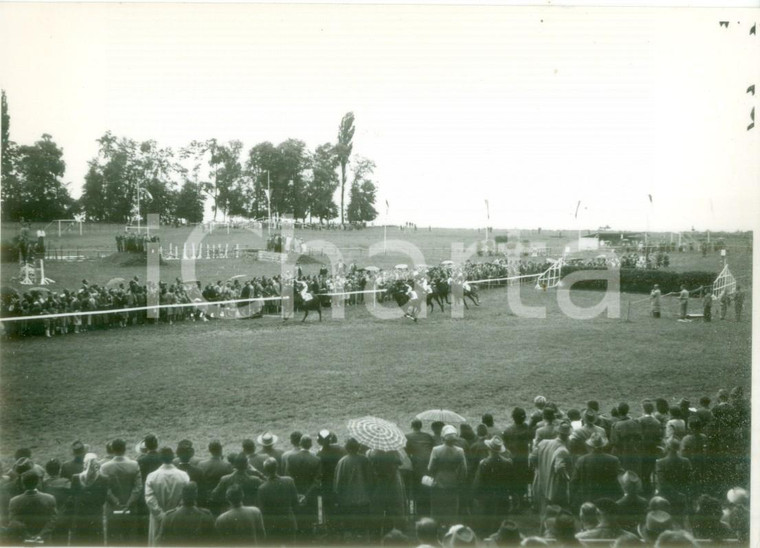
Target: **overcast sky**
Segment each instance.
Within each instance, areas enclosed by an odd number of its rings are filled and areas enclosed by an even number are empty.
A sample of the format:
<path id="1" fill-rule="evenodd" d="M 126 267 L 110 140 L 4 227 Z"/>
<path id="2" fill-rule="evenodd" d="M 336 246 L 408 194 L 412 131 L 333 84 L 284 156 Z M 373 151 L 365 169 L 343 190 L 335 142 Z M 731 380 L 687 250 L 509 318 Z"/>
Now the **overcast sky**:
<path id="1" fill-rule="evenodd" d="M 276 144 L 290 137 L 304 140 L 310 148 L 335 139 L 341 115 L 352 109 L 356 116 L 355 153 L 375 160 L 382 224 L 387 200 L 390 204 L 389 222 L 413 221 L 422 226 L 484 226 L 488 199 L 492 225 L 497 227 L 596 228 L 601 225 L 638 230 L 751 229 L 760 217 L 759 129 L 745 131 L 758 97 L 744 92 L 750 84 L 760 84 L 760 42 L 748 30 L 758 18 L 758 10 L 544 8 L 425 6 L 118 4 L 0 4 L 0 86 L 8 92 L 12 140 L 28 145 L 48 132 L 63 149 L 72 195 L 79 196 L 88 161 L 97 153 L 96 139 L 106 132 L 179 148 L 194 139 L 243 140 L 246 150 L 265 139 Z"/>

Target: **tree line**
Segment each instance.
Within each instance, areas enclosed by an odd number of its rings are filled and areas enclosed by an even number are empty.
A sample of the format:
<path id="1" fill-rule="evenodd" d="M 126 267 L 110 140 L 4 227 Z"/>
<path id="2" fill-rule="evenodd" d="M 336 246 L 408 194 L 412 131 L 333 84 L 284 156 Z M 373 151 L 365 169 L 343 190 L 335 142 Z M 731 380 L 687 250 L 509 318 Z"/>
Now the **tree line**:
<path id="1" fill-rule="evenodd" d="M 350 111 L 342 118 L 335 143 L 327 142 L 310 151 L 302 140 L 290 138 L 276 145 L 268 141 L 258 143 L 246 151 L 241 141 L 196 140 L 178 149 L 162 146 L 154 140 L 141 142 L 107 132 L 97 140 L 99 152 L 89 163 L 80 199 L 74 201 L 63 179 L 66 167 L 62 150 L 47 133 L 32 145 L 18 145 L 9 139 L 10 118 L 5 93 L 2 91 L 2 215 L 7 220 L 47 221 L 83 214 L 86 219 L 97 222 L 128 223 L 136 216 L 139 202 L 140 215 L 157 212 L 165 223 L 182 222 L 197 223 L 203 220 L 205 200 L 210 200 L 214 219 L 234 217 L 267 219 L 270 208 L 273 217 L 289 215 L 298 220 L 323 223 L 338 219 L 341 224 L 370 222 L 377 217 L 376 202 L 377 186 L 373 178 L 375 164 L 369 159 L 353 154 L 354 116 Z"/>

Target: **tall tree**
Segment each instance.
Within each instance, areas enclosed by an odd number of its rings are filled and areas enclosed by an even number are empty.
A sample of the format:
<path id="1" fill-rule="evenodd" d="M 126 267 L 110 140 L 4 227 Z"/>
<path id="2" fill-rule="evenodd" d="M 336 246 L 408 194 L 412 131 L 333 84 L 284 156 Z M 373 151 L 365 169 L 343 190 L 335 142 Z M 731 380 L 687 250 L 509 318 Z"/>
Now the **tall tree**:
<path id="1" fill-rule="evenodd" d="M 307 198 L 310 209 L 309 215 L 316 218 L 321 222 L 335 218 L 338 214 L 338 208 L 334 200 L 334 196 L 339 184 L 337 169 L 339 162 L 335 146 L 330 143 L 326 143 L 317 147 L 312 157 L 312 177 L 307 192 Z"/>
<path id="2" fill-rule="evenodd" d="M 216 220 L 217 213 L 220 208 L 226 218 L 231 208 L 239 209 L 241 179 L 243 175 L 242 165 L 240 161 L 240 155 L 243 146 L 241 141 L 233 140 L 226 144 L 219 144 L 216 139 L 211 139 L 209 143 L 211 174 L 213 186 L 213 200 L 214 220 Z"/>
<path id="3" fill-rule="evenodd" d="M 279 161 L 276 176 L 281 179 L 281 186 L 285 191 L 278 210 L 281 214 L 286 213 L 292 214 L 294 219 L 301 219 L 305 220 L 308 210 L 305 193 L 306 183 L 306 172 L 310 167 L 310 159 L 306 145 L 303 141 L 295 139 L 288 139 L 278 145 Z"/>
<path id="4" fill-rule="evenodd" d="M 3 89 L 0 93 L 0 119 L 1 135 L 0 154 L 1 158 L 0 169 L 0 175 L 2 178 L 2 184 L 0 187 L 0 200 L 2 200 L 2 216 L 7 219 L 14 218 L 14 212 L 20 205 L 20 191 L 15 172 L 14 158 L 16 151 L 16 146 L 10 139 L 10 116 L 5 92 Z"/>
<path id="5" fill-rule="evenodd" d="M 18 147 L 15 162 L 16 179 L 5 198 L 4 205 L 7 209 L 8 218 L 14 220 L 23 218 L 27 220 L 45 221 L 65 217 L 74 203 L 62 179 L 66 167 L 63 158 L 63 150 L 57 146 L 50 135 L 45 134 L 34 145 Z"/>
<path id="6" fill-rule="evenodd" d="M 350 191 L 350 201 L 347 214 L 349 222 L 354 223 L 362 223 L 374 220 L 378 215 L 375 205 L 377 190 L 375 183 L 370 178 L 374 172 L 375 164 L 371 160 L 359 157 L 355 159 L 352 166 L 353 170 L 353 178 Z"/>
<path id="7" fill-rule="evenodd" d="M 174 217 L 178 219 L 183 219 L 190 223 L 198 223 L 203 221 L 204 212 L 204 208 L 202 192 L 199 184 L 188 180 L 183 185 L 177 196 L 175 204 Z"/>
<path id="8" fill-rule="evenodd" d="M 279 167 L 279 151 L 270 141 L 259 143 L 250 149 L 246 163 L 246 173 L 252 184 L 251 193 L 248 197 L 252 216 L 258 219 L 266 218 L 268 214 L 268 200 L 267 193 L 271 188 L 271 194 L 279 196 L 283 194 L 279 187 L 279 179 L 275 176 Z M 272 195 L 272 213 L 278 212 Z"/>
<path id="9" fill-rule="evenodd" d="M 340 124 L 336 148 L 341 170 L 340 191 L 341 197 L 340 205 L 341 225 L 345 225 L 345 213 L 344 206 L 345 188 L 347 180 L 347 175 L 346 170 L 349 162 L 353 147 L 353 138 L 355 131 L 353 112 L 349 112 L 343 116 Z"/>

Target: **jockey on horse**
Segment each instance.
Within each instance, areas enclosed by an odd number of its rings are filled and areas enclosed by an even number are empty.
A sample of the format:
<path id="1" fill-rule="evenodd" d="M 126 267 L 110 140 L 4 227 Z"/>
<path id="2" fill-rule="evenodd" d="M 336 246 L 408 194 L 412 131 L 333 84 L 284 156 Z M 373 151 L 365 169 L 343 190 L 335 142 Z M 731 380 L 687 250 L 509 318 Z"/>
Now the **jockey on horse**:
<path id="1" fill-rule="evenodd" d="M 404 316 L 414 320 L 416 322 L 417 320 L 416 313 L 419 309 L 419 305 L 420 301 L 418 294 L 412 286 L 408 284 L 404 284 L 404 291 L 408 298 L 409 299 L 406 306 Z"/>

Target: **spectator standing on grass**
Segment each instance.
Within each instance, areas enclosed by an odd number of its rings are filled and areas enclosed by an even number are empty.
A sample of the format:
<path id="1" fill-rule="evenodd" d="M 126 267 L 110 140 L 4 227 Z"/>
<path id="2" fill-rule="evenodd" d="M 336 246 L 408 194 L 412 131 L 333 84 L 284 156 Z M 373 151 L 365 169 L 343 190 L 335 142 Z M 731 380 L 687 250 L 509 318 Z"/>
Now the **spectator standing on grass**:
<path id="1" fill-rule="evenodd" d="M 526 422 L 526 411 L 520 407 L 515 407 L 512 412 L 513 424 L 508 426 L 503 432 L 502 437 L 506 448 L 512 456 L 515 484 L 514 502 L 516 510 L 524 504 L 527 496 L 527 487 L 532 480 L 532 472 L 529 465 L 530 444 L 532 439 L 531 431 Z"/>
<path id="2" fill-rule="evenodd" d="M 291 448 L 283 452 L 281 460 L 282 462 L 281 469 L 283 473 L 287 475 L 287 461 L 290 456 L 299 452 L 300 450 L 300 440 L 303 434 L 299 431 L 293 431 L 290 435 L 289 440 L 290 438 Z"/>
<path id="3" fill-rule="evenodd" d="M 338 463 L 335 469 L 334 489 L 337 499 L 338 511 L 341 517 L 344 533 L 365 536 L 368 529 L 367 523 L 370 512 L 370 494 L 374 488 L 373 481 L 373 472 L 369 461 L 366 456 L 359 453 L 360 443 L 353 438 L 349 438 L 345 443 L 346 454 Z"/>
<path id="4" fill-rule="evenodd" d="M 583 502 L 596 500 L 605 497 L 615 499 L 619 498 L 622 493 L 618 481 L 618 476 L 623 473 L 619 458 L 604 451 L 607 446 L 607 440 L 602 434 L 596 433 L 585 442 L 591 451 L 577 460 L 570 484 L 571 491 L 575 507 L 579 507 Z"/>
<path id="5" fill-rule="evenodd" d="M 255 455 L 253 461 L 253 467 L 263 473 L 263 463 L 269 458 L 274 458 L 277 462 L 281 472 L 283 469 L 282 458 L 283 452 L 275 448 L 275 445 L 279 438 L 270 432 L 259 435 L 256 441 L 261 448 L 260 452 Z"/>
<path id="6" fill-rule="evenodd" d="M 643 414 L 636 419 L 641 428 L 640 467 L 643 492 L 648 496 L 653 492 L 652 479 L 656 460 L 661 454 L 660 446 L 663 436 L 663 427 L 661 422 L 653 416 L 655 407 L 652 401 L 646 399 L 642 404 Z"/>
<path id="7" fill-rule="evenodd" d="M 312 526 L 318 521 L 318 503 L 317 498 L 320 488 L 320 459 L 311 452 L 312 444 L 312 437 L 303 434 L 299 439 L 299 452 L 292 453 L 286 461 L 286 468 L 285 475 L 291 477 L 295 484 L 300 503 L 296 510 L 300 538 L 308 538 L 308 533 L 312 530 Z"/>
<path id="8" fill-rule="evenodd" d="M 292 478 L 278 475 L 279 464 L 275 458 L 269 458 L 264 462 L 263 469 L 266 479 L 259 489 L 258 495 L 260 508 L 269 540 L 274 544 L 281 545 L 288 545 L 294 543 L 297 527 L 295 511 L 299 504 L 297 491 Z"/>
<path id="9" fill-rule="evenodd" d="M 73 512 L 71 525 L 70 538 L 71 545 L 103 545 L 103 508 L 107 498 L 109 482 L 100 472 L 100 467 L 95 453 L 86 453 L 84 460 L 84 468 L 82 472 L 72 477 Z"/>
<path id="10" fill-rule="evenodd" d="M 135 530 L 136 526 L 134 513 L 142 492 L 142 480 L 138 463 L 124 456 L 126 451 L 126 442 L 121 438 L 111 441 L 113 458 L 101 466 L 101 473 L 109 479 L 106 510 L 108 544 L 119 545 L 130 545 L 136 543 Z"/>
<path id="11" fill-rule="evenodd" d="M 447 526 L 456 522 L 460 511 L 460 494 L 467 477 L 467 464 L 464 450 L 455 445 L 457 438 L 456 428 L 447 424 L 442 430 L 443 444 L 433 448 L 428 466 L 428 475 L 434 479 L 431 491 L 431 513 L 441 526 Z"/>
<path id="12" fill-rule="evenodd" d="M 203 481 L 203 472 L 198 466 L 199 460 L 194 457 L 195 452 L 192 441 L 184 439 L 177 443 L 176 458 L 174 463 L 177 468 L 187 473 L 191 481 L 195 482 L 199 486 Z"/>
<path id="13" fill-rule="evenodd" d="M 735 310 L 735 317 L 737 322 L 741 321 L 741 319 L 744 303 L 745 298 L 745 294 L 741 286 L 737 284 L 736 289 L 733 295 L 734 306 Z"/>
<path id="14" fill-rule="evenodd" d="M 627 471 L 619 479 L 620 484 L 624 493 L 623 497 L 616 501 L 617 507 L 618 524 L 625 530 L 632 533 L 636 532 L 638 524 L 642 522 L 645 517 L 648 510 L 648 501 L 644 497 L 640 496 L 642 489 L 642 483 L 638 475 L 633 472 Z"/>
<path id="15" fill-rule="evenodd" d="M 514 492 L 515 479 L 513 465 L 506 448 L 500 437 L 495 436 L 486 442 L 489 455 L 477 464 L 473 485 L 473 493 L 475 514 L 481 518 L 477 528 L 481 534 L 490 532 L 496 529 L 504 516 L 510 512 L 510 498 Z"/>
<path id="16" fill-rule="evenodd" d="M 554 439 L 542 440 L 534 447 L 530 460 L 535 470 L 535 478 L 533 484 L 533 493 L 542 517 L 548 504 L 554 504 L 564 508 L 569 508 L 569 487 L 570 479 L 573 469 L 571 456 L 567 448 L 571 427 L 569 421 L 562 421 L 558 426 L 557 435 Z"/>
<path id="17" fill-rule="evenodd" d="M 41 487 L 41 491 L 52 495 L 56 498 L 57 515 L 55 526 L 52 532 L 51 540 L 53 544 L 60 545 L 64 545 L 68 543 L 68 536 L 70 525 L 72 500 L 71 485 L 71 481 L 60 476 L 60 471 L 61 465 L 58 459 L 51 459 L 46 463 L 45 468 L 47 475 Z"/>
<path id="18" fill-rule="evenodd" d="M 263 482 L 257 477 L 248 474 L 248 460 L 244 453 L 234 455 L 232 460 L 233 472 L 222 477 L 217 485 L 211 493 L 209 499 L 221 514 L 226 500 L 226 493 L 228 488 L 233 485 L 239 485 L 243 493 L 243 505 L 248 506 L 255 506 L 258 501 L 258 491 Z"/>
<path id="19" fill-rule="evenodd" d="M 407 441 L 406 446 L 406 451 L 410 458 L 412 463 L 412 473 L 410 485 L 407 486 L 408 494 L 414 500 L 417 515 L 425 515 L 429 514 L 429 493 L 421 484 L 422 477 L 425 475 L 434 443 L 433 437 L 428 433 L 422 431 L 422 423 L 419 419 L 415 419 L 411 422 L 412 432 L 406 434 Z"/>
<path id="20" fill-rule="evenodd" d="M 63 463 L 61 467 L 61 477 L 71 480 L 72 476 L 82 472 L 84 465 L 84 457 L 87 451 L 85 446 L 81 441 L 77 440 L 71 444 L 72 455 L 72 459 Z"/>
<path id="21" fill-rule="evenodd" d="M 703 318 L 705 322 L 711 322 L 712 314 L 712 307 L 714 299 L 712 293 L 708 290 L 705 294 L 703 298 Z"/>
<path id="22" fill-rule="evenodd" d="M 316 455 L 320 460 L 320 475 L 323 512 L 326 521 L 328 521 L 336 515 L 337 509 L 337 496 L 334 489 L 335 470 L 339 461 L 346 455 L 345 449 L 336 444 L 337 438 L 328 429 L 323 429 L 318 434 L 317 441 L 321 448 Z"/>
<path id="23" fill-rule="evenodd" d="M 213 544 L 214 536 L 214 519 L 210 511 L 197 506 L 198 488 L 196 482 L 190 481 L 182 487 L 181 506 L 168 511 L 161 522 L 157 536 L 157 546 L 189 546 L 193 545 L 206 546 Z"/>
<path id="24" fill-rule="evenodd" d="M 55 497 L 49 494 L 40 492 L 37 489 L 40 479 L 39 475 L 34 470 L 28 470 L 20 477 L 24 492 L 10 499 L 9 508 L 9 524 L 20 526 L 23 539 L 31 538 L 49 542 L 55 523 L 57 513 Z"/>
<path id="25" fill-rule="evenodd" d="M 679 316 L 681 320 L 685 320 L 687 316 L 689 296 L 689 292 L 686 288 L 685 285 L 681 285 L 681 289 L 679 295 L 679 310 L 680 314 Z"/>
<path id="26" fill-rule="evenodd" d="M 650 294 L 651 306 L 651 310 L 653 318 L 661 318 L 661 291 L 658 284 L 655 284 Z"/>
<path id="27" fill-rule="evenodd" d="M 406 512 L 406 497 L 404 485 L 400 471 L 400 467 L 402 463 L 399 451 L 383 451 L 372 449 L 367 454 L 373 474 L 373 488 L 371 492 L 371 510 L 375 523 L 373 535 L 378 534 L 382 536 L 384 532 L 403 526 L 403 522 Z"/>
<path id="28" fill-rule="evenodd" d="M 642 436 L 642 432 L 640 423 L 629 416 L 629 405 L 622 401 L 618 406 L 618 419 L 613 426 L 611 436 L 612 451 L 620 460 L 621 465 L 623 469 L 635 471 L 639 474 L 640 468 L 640 451 Z"/>
<path id="29" fill-rule="evenodd" d="M 187 473 L 177 469 L 172 463 L 175 454 L 170 447 L 162 447 L 159 453 L 162 464 L 158 469 L 149 474 L 145 482 L 145 501 L 150 513 L 148 540 L 149 546 L 156 546 L 156 540 L 159 527 L 163 518 L 168 511 L 177 507 L 181 500 L 183 486 L 190 482 Z"/>
<path id="30" fill-rule="evenodd" d="M 242 506 L 243 494 L 238 485 L 232 485 L 227 489 L 226 496 L 230 509 L 222 514 L 216 519 L 215 528 L 220 544 L 227 546 L 246 546 L 262 544 L 265 540 L 266 536 L 262 513 L 256 506 Z"/>
<path id="31" fill-rule="evenodd" d="M 677 439 L 666 440 L 666 456 L 656 461 L 656 474 L 657 494 L 670 502 L 673 516 L 678 520 L 682 520 L 688 508 L 689 496 L 691 490 L 692 466 L 688 459 L 679 456 L 680 443 Z"/>
<path id="32" fill-rule="evenodd" d="M 210 454 L 210 458 L 201 461 L 198 465 L 203 474 L 203 482 L 199 487 L 203 504 L 211 511 L 214 516 L 218 516 L 221 513 L 223 502 L 213 499 L 212 493 L 223 477 L 233 472 L 233 466 L 223 458 L 223 448 L 221 442 L 217 440 L 212 440 L 208 445 L 208 450 Z"/>

